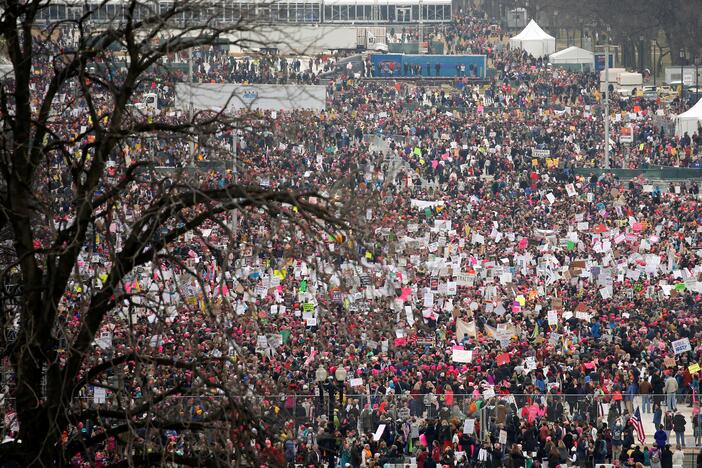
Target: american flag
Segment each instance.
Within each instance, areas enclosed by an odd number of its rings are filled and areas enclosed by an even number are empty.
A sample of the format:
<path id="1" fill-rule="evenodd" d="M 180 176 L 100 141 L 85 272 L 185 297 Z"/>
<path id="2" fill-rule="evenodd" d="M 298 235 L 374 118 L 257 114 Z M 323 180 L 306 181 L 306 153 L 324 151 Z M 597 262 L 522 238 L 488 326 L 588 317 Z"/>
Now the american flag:
<path id="1" fill-rule="evenodd" d="M 637 434 L 637 438 L 639 442 L 643 445 L 646 438 L 640 414 L 639 407 L 637 407 L 635 413 L 630 417 L 629 422 L 633 427 Z"/>

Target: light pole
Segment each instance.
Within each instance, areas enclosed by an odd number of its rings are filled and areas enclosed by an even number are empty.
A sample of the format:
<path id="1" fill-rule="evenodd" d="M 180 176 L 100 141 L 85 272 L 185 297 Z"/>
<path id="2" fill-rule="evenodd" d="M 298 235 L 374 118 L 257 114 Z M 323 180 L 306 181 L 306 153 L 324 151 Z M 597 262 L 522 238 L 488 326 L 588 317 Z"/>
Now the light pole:
<path id="1" fill-rule="evenodd" d="M 234 129 L 234 136 L 232 148 L 233 156 L 233 180 L 234 184 L 238 184 L 238 147 L 240 140 L 238 129 Z M 238 209 L 235 207 L 232 211 L 232 218 L 231 229 L 233 236 L 236 237 L 238 226 Z"/>
<path id="2" fill-rule="evenodd" d="M 640 44 L 639 71 L 643 76 L 643 72 L 645 68 L 645 45 L 644 38 L 643 34 L 640 34 L 639 38 Z"/>
<path id="3" fill-rule="evenodd" d="M 609 63 L 610 53 L 609 34 L 607 37 L 607 43 L 601 46 L 595 46 L 598 47 L 603 47 L 605 52 L 605 58 L 604 56 L 605 66 L 604 70 L 605 72 L 605 87 L 604 110 L 604 114 L 603 118 L 604 122 L 604 137 L 605 141 L 604 150 L 604 168 L 607 169 L 610 165 L 610 147 L 609 149 L 610 134 L 609 130 L 610 126 L 609 101 L 609 89 L 610 85 L 609 80 Z M 600 35 L 596 35 L 594 40 L 598 41 Z"/>
<path id="4" fill-rule="evenodd" d="M 326 370 L 323 366 L 324 365 L 320 364 L 315 373 L 315 380 L 319 383 L 326 381 L 328 374 Z"/>
<path id="5" fill-rule="evenodd" d="M 694 60 L 695 66 L 695 99 L 698 99 L 700 94 L 699 85 L 699 75 L 700 55 L 696 55 Z"/>
<path id="6" fill-rule="evenodd" d="M 347 371 L 341 366 L 336 369 L 335 373 L 335 377 L 337 381 L 339 389 L 339 401 L 340 407 L 343 403 L 344 383 L 347 377 Z"/>
<path id="7" fill-rule="evenodd" d="M 680 87 L 681 93 L 680 95 L 681 99 L 681 103 L 684 102 L 684 77 L 683 64 L 685 56 L 685 51 L 681 47 L 680 52 L 680 72 L 681 70 L 680 79 Z"/>
<path id="8" fill-rule="evenodd" d="M 605 142 L 604 161 L 605 171 L 609 166 L 609 143 L 610 139 L 609 126 L 610 122 L 609 105 L 609 43 L 605 47 L 605 94 L 604 113 L 605 111 L 604 120 Z"/>
<path id="9" fill-rule="evenodd" d="M 320 364 L 315 373 L 315 379 L 317 383 L 318 387 L 319 395 L 319 405 L 320 411 L 323 409 L 324 405 L 323 406 L 324 400 L 324 385 L 323 385 L 327 378 L 328 374 L 326 370 L 322 364 Z"/>
<path id="10" fill-rule="evenodd" d="M 653 78 L 653 82 L 654 90 L 656 87 L 656 78 L 657 72 L 656 51 L 656 46 L 654 41 L 653 54 L 653 60 L 651 69 L 652 69 Z"/>
<path id="11" fill-rule="evenodd" d="M 422 0 L 419 0 L 419 12 L 418 10 L 419 16 L 419 48 L 423 50 L 424 35 L 424 31 L 423 4 Z M 428 46 L 427 48 L 427 54 L 428 52 Z"/>
<path id="12" fill-rule="evenodd" d="M 194 113 L 193 96 L 193 78 L 192 55 L 192 47 L 188 49 L 188 78 L 189 100 L 189 113 L 188 117 L 190 121 L 190 125 L 192 125 L 193 117 Z M 194 149 L 194 142 L 192 136 L 189 140 L 189 149 L 190 153 L 189 155 L 191 163 L 194 167 L 195 158 Z"/>

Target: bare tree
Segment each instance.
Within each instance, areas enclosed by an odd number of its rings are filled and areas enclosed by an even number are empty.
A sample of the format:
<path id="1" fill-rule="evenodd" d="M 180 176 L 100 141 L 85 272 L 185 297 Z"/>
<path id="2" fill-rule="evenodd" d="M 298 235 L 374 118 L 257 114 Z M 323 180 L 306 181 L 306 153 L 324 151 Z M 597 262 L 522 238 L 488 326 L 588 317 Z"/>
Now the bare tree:
<path id="1" fill-rule="evenodd" d="M 12 402 L 4 409 L 15 412 L 19 427 L 18 442 L 4 446 L 0 458 L 16 459 L 24 466 L 59 466 L 68 464 L 74 455 L 112 440 L 123 449 L 122 465 L 152 465 L 169 462 L 193 465 L 230 466 L 265 454 L 250 449 L 266 425 L 238 394 L 232 369 L 238 350 L 228 347 L 224 337 L 211 332 L 212 344 L 202 350 L 195 336 L 162 340 L 179 327 L 177 302 L 192 301 L 208 323 L 230 326 L 236 315 L 226 301 L 216 304 L 196 292 L 182 293 L 184 287 L 161 271 L 164 266 L 191 273 L 195 286 L 204 286 L 202 272 L 174 252 L 174 245 L 185 237 L 208 245 L 205 226 L 229 233 L 231 210 L 240 211 L 239 224 L 259 222 L 294 240 L 346 228 L 340 208 L 320 194 L 275 190 L 229 177 L 219 186 L 192 167 L 165 173 L 156 169 L 164 153 L 191 164 L 194 154 L 208 146 L 213 155 L 227 152 L 220 135 L 255 123 L 219 113 L 150 112 L 138 104 L 154 83 L 170 83 L 165 62 L 169 57 L 215 44 L 224 38 L 237 44 L 237 32 L 251 30 L 257 24 L 239 11 L 231 24 L 219 24 L 211 8 L 227 8 L 190 0 L 167 3 L 144 0 L 79 4 L 71 19 L 42 24 L 52 8 L 69 8 L 49 1 L 3 1 L 0 30 L 12 67 L 12 76 L 5 77 L 0 92 L 2 131 L 0 150 L 0 231 L 3 235 L 1 283 L 6 286 L 2 292 L 0 355 L 13 371 Z M 154 278 L 156 292 L 139 290 L 134 272 L 147 267 Z M 240 234 L 222 256 L 235 262 L 247 247 Z M 120 346 L 102 348 L 94 343 L 106 326 Z M 98 250 L 105 261 L 86 271 L 81 266 Z M 86 398 L 88 386 L 110 392 L 110 399 Z M 160 291 L 167 282 L 177 300 L 165 301 Z M 178 450 L 166 437 L 167 431 L 179 431 Z M 177 346 L 186 347 L 185 358 L 168 355 Z M 79 429 L 86 420 L 92 428 L 88 436 Z M 259 127 L 268 124 L 258 116 Z"/>
<path id="2" fill-rule="evenodd" d="M 638 57 L 639 69 L 650 63 L 651 59 L 647 57 L 650 48 L 644 44 L 657 43 L 659 38 L 665 37 L 667 54 L 671 54 L 671 62 L 679 65 L 679 49 L 687 49 L 689 58 L 697 55 L 702 47 L 699 35 L 694 33 L 701 26 L 702 16 L 697 13 L 702 4 L 699 0 L 689 2 L 677 0 L 663 2 L 652 0 L 635 2 L 628 0 L 613 2 L 597 0 L 590 2 L 579 2 L 571 0 L 537 0 L 529 5 L 536 12 L 558 10 L 561 23 L 567 24 L 568 18 L 594 26 L 594 31 L 623 47 L 623 63 L 628 66 L 636 66 Z"/>

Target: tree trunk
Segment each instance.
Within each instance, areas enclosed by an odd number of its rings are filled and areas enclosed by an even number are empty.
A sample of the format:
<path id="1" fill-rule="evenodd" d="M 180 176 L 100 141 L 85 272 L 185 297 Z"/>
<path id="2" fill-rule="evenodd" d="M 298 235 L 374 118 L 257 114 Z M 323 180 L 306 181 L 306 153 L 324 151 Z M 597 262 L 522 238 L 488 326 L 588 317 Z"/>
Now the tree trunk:
<path id="1" fill-rule="evenodd" d="M 49 412 L 43 405 L 36 408 L 26 408 L 18 407 L 18 417 L 21 422 L 19 438 L 22 442 L 21 447 L 21 455 L 23 460 L 24 466 L 39 466 L 43 467 L 63 465 L 60 454 L 60 439 L 55 428 L 55 423 L 49 416 Z"/>

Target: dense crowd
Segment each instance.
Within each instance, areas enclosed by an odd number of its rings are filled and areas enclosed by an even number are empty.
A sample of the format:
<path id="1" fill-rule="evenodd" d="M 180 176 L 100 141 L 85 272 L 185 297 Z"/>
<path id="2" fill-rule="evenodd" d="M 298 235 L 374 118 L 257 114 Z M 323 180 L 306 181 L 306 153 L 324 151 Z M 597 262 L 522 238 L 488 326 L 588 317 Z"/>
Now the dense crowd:
<path id="1" fill-rule="evenodd" d="M 268 54 L 264 54 L 251 57 L 247 56 L 237 57 L 229 53 L 229 48 L 224 46 L 213 46 L 205 50 L 197 50 L 193 52 L 191 57 L 186 53 L 171 57 L 166 63 L 171 66 L 179 65 L 178 71 L 175 75 L 175 80 L 188 80 L 188 73 L 192 73 L 191 77 L 194 82 L 229 82 L 255 84 L 261 83 L 272 84 L 286 84 L 290 83 L 313 84 L 319 84 L 319 74 L 333 70 L 335 58 L 330 56 L 304 57 L 288 57 Z"/>
<path id="2" fill-rule="evenodd" d="M 459 78 L 451 89 L 412 89 L 403 85 L 398 93 L 389 85 L 375 95 L 395 110 L 395 116 L 384 119 L 365 131 L 408 137 L 425 137 L 428 145 L 434 145 L 438 136 L 449 133 L 459 143 L 472 149 L 480 148 L 480 154 L 496 155 L 512 167 L 517 159 L 531 165 L 533 149 L 545 150 L 550 163 L 563 167 L 602 167 L 604 163 L 603 122 L 601 118 L 603 99 L 598 76 L 553 67 L 544 60 L 530 57 L 520 50 L 510 50 L 505 44 L 506 34 L 494 24 L 468 16 L 459 16 L 442 32 L 426 31 L 429 37 L 441 37 L 450 53 L 485 54 L 496 71 L 494 76 L 477 85 L 465 78 Z M 610 168 L 643 168 L 665 166 L 699 168 L 702 142 L 700 133 L 675 136 L 671 118 L 692 103 L 675 98 L 671 101 L 622 96 L 615 92 L 609 100 L 612 118 Z M 334 65 L 340 56 L 298 57 L 272 56 L 234 58 L 225 47 L 214 47 L 193 53 L 193 80 L 202 82 L 281 83 L 327 83 L 336 89 L 348 78 L 382 76 L 382 71 L 374 70 L 368 57 L 360 61 L 360 69 Z M 175 74 L 176 79 L 187 79 L 187 56 L 170 59 L 179 65 Z M 623 126 L 632 126 L 634 143 L 620 143 L 619 138 Z M 320 80 L 319 73 L 334 72 L 337 78 L 332 82 Z M 369 99 L 361 82 L 355 101 Z M 423 68 L 415 73 L 422 77 L 428 72 Z M 403 29 L 402 36 L 410 33 Z"/>
<path id="3" fill-rule="evenodd" d="M 444 33 L 453 53 L 487 53 L 498 74 L 482 85 L 461 79 L 456 89 L 359 80 L 344 74 L 330 81 L 327 111 L 317 114 L 306 111 L 258 113 L 261 124 L 241 133 L 228 130 L 195 150 L 199 160 L 213 160 L 235 146 L 241 171 L 211 171 L 197 180 L 206 187 L 222 186 L 233 180 L 272 188 L 349 194 L 362 201 L 363 241 L 337 236 L 312 239 L 255 211 L 227 215 L 172 243 L 168 260 L 134 272 L 121 286 L 134 297 L 107 318 L 88 366 L 136 348 L 173 360 L 198 360 L 198 372 L 172 367 L 144 370 L 134 361 L 82 392 L 83 404 L 107 408 L 121 403 L 125 394 L 134 402 L 144 401 L 182 381 L 185 396 L 165 405 L 164 411 L 203 421 L 222 394 L 191 396 L 188 391 L 226 375 L 262 425 L 267 441 L 256 448 L 269 463 L 311 466 L 372 467 L 414 459 L 418 467 L 581 466 L 682 466 L 683 448 L 701 445 L 702 423 L 698 402 L 702 332 L 698 318 L 702 301 L 702 222 L 697 182 L 658 187 L 641 177 L 625 182 L 611 175 L 577 175 L 575 168 L 601 167 L 603 158 L 600 85 L 594 76 L 558 69 L 500 45 L 500 32 L 483 20 L 461 17 Z M 635 148 L 613 147 L 612 167 L 698 166 L 702 141 L 700 134 L 677 137 L 655 122 L 675 109 L 659 101 L 614 99 L 615 134 L 623 121 L 636 124 Z M 96 227 L 61 312 L 69 330 L 78 326 L 84 301 L 105 280 L 112 248 L 124 244 L 128 226 L 158 193 L 161 185 L 145 177 L 134 183 L 104 224 Z M 318 83 L 318 72 L 332 67 L 324 58 L 236 58 L 214 48 L 193 53 L 195 81 Z M 158 138 L 121 148 L 102 187 L 106 192 L 129 164 L 163 154 L 163 166 L 178 166 L 193 150 L 185 140 Z M 181 455 L 201 446 L 236 451 L 227 441 L 186 431 L 138 430 L 139 443 L 146 451 L 157 446 Z M 126 459 L 126 447 L 119 438 L 113 436 L 74 457 L 74 466 L 103 466 Z M 62 155 L 57 155 L 45 181 L 56 197 L 56 224 L 70 223 L 70 189 L 62 182 Z M 90 438 L 104 430 L 105 421 L 76 421 L 65 442 Z M 173 86 L 154 75 L 145 81 L 145 91 L 156 90 L 165 101 L 173 100 Z M 65 132 L 75 132 L 90 122 L 78 111 Z M 8 405 L 4 430 L 17 431 Z M 224 226 L 235 226 L 232 253 Z M 657 428 L 642 435 L 636 419 Z M 47 78 L 36 74 L 37 87 Z M 112 391 L 115 380 L 124 388 Z"/>

